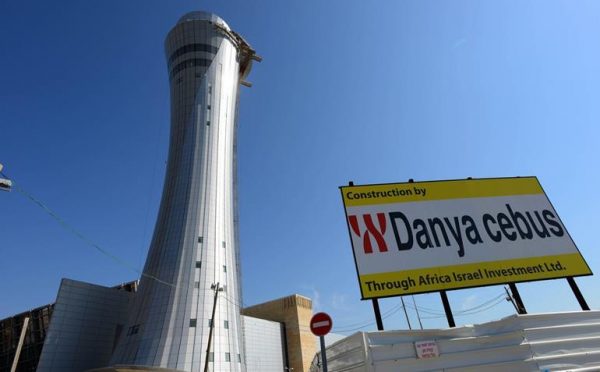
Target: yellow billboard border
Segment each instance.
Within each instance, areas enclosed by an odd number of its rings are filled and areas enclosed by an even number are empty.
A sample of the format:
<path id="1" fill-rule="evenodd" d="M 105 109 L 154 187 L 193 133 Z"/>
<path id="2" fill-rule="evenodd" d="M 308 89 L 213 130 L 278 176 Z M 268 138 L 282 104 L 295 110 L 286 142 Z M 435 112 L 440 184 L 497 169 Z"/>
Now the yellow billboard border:
<path id="1" fill-rule="evenodd" d="M 343 201 L 346 207 L 351 207 L 371 205 L 441 200 L 475 198 L 522 195 L 543 194 L 543 190 L 536 177 L 518 177 L 512 178 L 476 179 L 402 183 L 380 184 L 353 186 L 341 186 Z M 427 191 L 425 195 L 415 193 L 414 188 L 425 187 Z"/>
<path id="2" fill-rule="evenodd" d="M 579 253 L 514 259 L 499 261 L 493 261 L 438 267 L 433 267 L 392 272 L 362 275 L 360 279 L 361 291 L 366 294 L 362 299 L 368 299 L 413 294 L 436 292 L 443 290 L 453 290 L 494 285 L 561 278 L 565 277 L 582 276 L 592 274 L 582 257 Z M 368 283 L 376 282 L 381 286 L 387 286 L 382 283 L 398 284 L 403 280 L 406 285 L 409 277 L 416 283 L 423 281 L 431 284 L 417 285 L 414 290 L 398 288 L 387 289 L 380 291 L 370 291 Z M 528 271 L 526 274 L 508 274 L 512 270 Z M 491 271 L 495 272 L 497 277 L 491 278 L 486 274 Z M 462 277 L 463 281 L 457 281 L 456 277 Z M 467 279 L 468 274 L 475 279 Z M 448 283 L 439 280 L 447 280 L 452 281 Z M 553 264 L 556 269 L 552 272 Z M 477 279 L 478 274 L 482 277 Z M 555 265 L 560 262 L 560 266 Z M 501 272 L 507 274 L 503 276 Z"/>
<path id="3" fill-rule="evenodd" d="M 383 187 L 404 186 L 433 185 L 441 183 L 460 183 L 463 185 L 468 182 L 487 182 L 496 181 L 494 187 L 496 194 L 492 195 L 483 193 L 471 193 L 472 196 L 456 196 L 452 197 L 453 193 L 446 193 L 448 199 L 467 198 L 520 195 L 535 194 L 543 194 L 556 214 L 568 237 L 578 252 L 571 254 L 578 256 L 587 270 L 584 273 L 576 275 L 563 275 L 552 277 L 547 277 L 540 279 L 533 279 L 510 281 L 499 283 L 456 287 L 418 292 L 413 292 L 412 294 L 436 292 L 463 289 L 513 283 L 518 283 L 583 276 L 594 275 L 578 248 L 546 193 L 541 184 L 536 176 L 518 176 L 516 177 L 476 178 L 414 182 L 412 179 L 408 182 L 400 183 L 388 183 L 364 185 L 355 185 L 351 180 L 347 186 L 339 186 L 342 198 L 342 203 L 344 207 L 344 213 L 350 241 L 362 300 L 372 300 L 380 298 L 394 297 L 400 294 L 395 294 L 379 296 L 364 297 L 363 286 L 357 263 L 355 251 L 350 228 L 348 221 L 347 200 L 344 194 L 344 190 L 371 187 Z M 525 187 L 513 188 L 513 193 L 502 191 L 498 186 L 498 182 L 505 182 L 509 180 L 518 180 L 519 183 L 525 181 L 522 185 L 528 185 Z M 391 199 L 387 199 L 383 201 L 355 204 L 351 206 L 419 201 L 425 199 L 421 197 L 414 200 L 405 200 L 396 202 Z M 441 200 L 445 198 L 432 198 L 424 200 Z M 385 275 L 386 273 L 368 274 L 362 275 Z M 482 263 L 466 264 L 469 265 L 477 265 Z M 532 260 L 540 257 L 531 257 Z M 505 261 L 495 261 L 498 262 L 507 262 Z"/>

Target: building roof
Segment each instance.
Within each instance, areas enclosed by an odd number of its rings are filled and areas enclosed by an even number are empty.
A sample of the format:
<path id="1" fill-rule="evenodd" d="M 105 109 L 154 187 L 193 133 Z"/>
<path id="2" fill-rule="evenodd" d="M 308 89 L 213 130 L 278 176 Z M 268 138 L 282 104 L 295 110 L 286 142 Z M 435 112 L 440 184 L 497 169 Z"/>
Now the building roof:
<path id="1" fill-rule="evenodd" d="M 187 13 L 180 18 L 177 23 L 181 23 L 191 21 L 209 21 L 220 25 L 230 31 L 230 29 L 226 22 L 221 18 L 215 14 L 203 11 L 193 11 Z"/>

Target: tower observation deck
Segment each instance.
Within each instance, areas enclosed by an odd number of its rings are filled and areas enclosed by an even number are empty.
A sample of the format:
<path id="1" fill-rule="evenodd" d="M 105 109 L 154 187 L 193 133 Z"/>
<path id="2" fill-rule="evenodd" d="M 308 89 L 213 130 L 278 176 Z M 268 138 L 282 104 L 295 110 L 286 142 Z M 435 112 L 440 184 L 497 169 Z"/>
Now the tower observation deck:
<path id="1" fill-rule="evenodd" d="M 236 154 L 237 105 L 240 84 L 250 85 L 243 80 L 251 69 L 252 60 L 259 60 L 253 49 L 218 16 L 204 12 L 192 12 L 183 16 L 169 33 L 165 42 L 171 102 L 171 123 L 168 162 L 161 203 L 155 228 L 137 295 L 111 361 L 113 365 L 142 365 L 189 371 L 203 370 L 211 327 L 212 331 L 211 349 L 208 358 L 211 371 L 245 371 L 244 354 L 240 308 L 242 304 L 237 221 Z M 221 288 L 216 304 L 214 322 L 210 325 L 216 288 Z"/>

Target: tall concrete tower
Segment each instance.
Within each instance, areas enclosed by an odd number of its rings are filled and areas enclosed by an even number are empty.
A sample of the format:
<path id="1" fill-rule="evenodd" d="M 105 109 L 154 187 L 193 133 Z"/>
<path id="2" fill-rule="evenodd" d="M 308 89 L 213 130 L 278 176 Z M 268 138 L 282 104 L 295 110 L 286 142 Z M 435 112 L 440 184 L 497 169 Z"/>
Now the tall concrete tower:
<path id="1" fill-rule="evenodd" d="M 165 42 L 171 101 L 171 130 L 167 171 L 159 213 L 138 293 L 129 318 L 110 364 L 142 365 L 189 371 L 203 370 L 212 326 L 212 341 L 208 360 L 211 371 L 245 371 L 243 338 L 240 311 L 241 297 L 236 194 L 236 142 L 237 108 L 240 84 L 250 85 L 243 80 L 250 70 L 253 59 L 258 60 L 253 49 L 218 16 L 203 12 L 192 12 L 183 16 L 169 33 Z M 210 324 L 217 289 L 214 323 Z"/>

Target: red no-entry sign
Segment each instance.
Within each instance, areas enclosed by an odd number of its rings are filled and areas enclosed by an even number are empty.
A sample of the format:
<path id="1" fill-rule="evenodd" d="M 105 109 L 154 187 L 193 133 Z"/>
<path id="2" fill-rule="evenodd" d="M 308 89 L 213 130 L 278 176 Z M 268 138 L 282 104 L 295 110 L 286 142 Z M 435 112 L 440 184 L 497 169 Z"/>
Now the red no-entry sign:
<path id="1" fill-rule="evenodd" d="M 323 336 L 327 334 L 331 331 L 333 323 L 331 317 L 325 313 L 321 312 L 314 315 L 311 319 L 310 324 L 310 328 L 312 332 L 315 336 Z"/>

